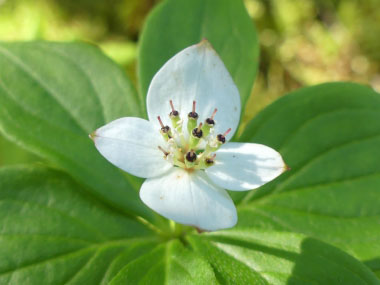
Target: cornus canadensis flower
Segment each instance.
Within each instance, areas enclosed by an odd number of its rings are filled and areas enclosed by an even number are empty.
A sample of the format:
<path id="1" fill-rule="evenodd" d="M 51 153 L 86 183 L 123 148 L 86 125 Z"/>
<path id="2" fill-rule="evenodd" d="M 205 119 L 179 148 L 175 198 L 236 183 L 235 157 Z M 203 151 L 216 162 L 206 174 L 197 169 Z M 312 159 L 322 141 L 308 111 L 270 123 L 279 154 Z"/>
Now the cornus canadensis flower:
<path id="1" fill-rule="evenodd" d="M 241 105 L 238 90 L 221 60 L 208 42 L 204 40 L 199 44 L 186 48 L 168 61 L 153 78 L 147 94 L 147 109 L 149 120 L 131 117 L 120 118 L 96 130 L 91 136 L 98 150 L 105 158 L 118 167 L 136 176 L 146 178 L 140 190 L 140 197 L 146 205 L 160 214 L 179 223 L 191 225 L 203 230 L 211 231 L 233 227 L 237 221 L 236 209 L 225 189 L 236 191 L 250 190 L 260 186 L 280 175 L 286 167 L 279 153 L 268 147 L 260 144 L 228 142 L 236 130 L 239 122 Z"/>

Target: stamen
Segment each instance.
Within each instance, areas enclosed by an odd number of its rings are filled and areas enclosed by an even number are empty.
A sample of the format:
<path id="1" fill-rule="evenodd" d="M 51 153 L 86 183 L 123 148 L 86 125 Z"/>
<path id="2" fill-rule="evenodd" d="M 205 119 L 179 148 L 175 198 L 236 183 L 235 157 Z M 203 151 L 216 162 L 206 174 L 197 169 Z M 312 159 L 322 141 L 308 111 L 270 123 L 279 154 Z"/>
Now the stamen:
<path id="1" fill-rule="evenodd" d="M 164 128 L 165 127 L 159 115 L 157 118 L 160 124 L 161 128 Z"/>
<path id="2" fill-rule="evenodd" d="M 216 107 L 213 113 L 212 112 L 211 119 L 213 120 L 216 114 L 217 110 L 217 109 Z"/>
<path id="3" fill-rule="evenodd" d="M 231 130 L 231 128 L 230 128 L 223 134 L 219 134 L 217 135 L 217 139 L 220 143 L 224 144 L 226 140 L 225 137 L 225 136 L 229 134 Z"/>
<path id="4" fill-rule="evenodd" d="M 217 139 L 220 143 L 224 144 L 225 142 L 225 136 L 223 134 L 219 134 L 217 135 Z"/>
<path id="5" fill-rule="evenodd" d="M 200 139 L 203 135 L 202 126 L 204 124 L 200 123 L 198 127 L 193 129 L 192 134 L 195 137 Z"/>
<path id="6" fill-rule="evenodd" d="M 206 161 L 205 159 L 206 164 L 213 164 L 214 162 L 214 160 L 216 156 L 216 154 L 214 154 L 210 157 L 206 158 Z"/>
<path id="7" fill-rule="evenodd" d="M 206 121 L 207 124 L 212 126 L 216 123 L 215 122 L 213 119 L 209 118 L 207 118 Z"/>
<path id="8" fill-rule="evenodd" d="M 192 132 L 197 125 L 198 114 L 195 112 L 196 106 L 196 101 L 193 101 L 193 105 L 192 110 L 188 115 L 187 129 L 189 134 L 191 135 Z"/>
<path id="9" fill-rule="evenodd" d="M 188 114 L 188 117 L 196 120 L 197 118 L 198 120 L 198 114 L 196 112 L 196 101 L 193 101 L 192 111 Z"/>
<path id="10" fill-rule="evenodd" d="M 169 126 L 165 126 L 162 121 L 159 115 L 158 117 L 157 117 L 161 127 L 161 132 L 164 134 L 169 134 L 170 131 L 170 127 Z M 171 138 L 171 135 L 170 136 Z"/>
<path id="11" fill-rule="evenodd" d="M 175 111 L 175 110 L 172 100 L 169 101 L 169 102 L 173 112 Z"/>
<path id="12" fill-rule="evenodd" d="M 211 117 L 206 119 L 206 123 L 211 127 L 215 125 L 215 123 L 214 118 L 217 111 L 217 108 L 215 108 L 211 116 Z"/>
<path id="13" fill-rule="evenodd" d="M 189 136 L 185 138 L 184 134 L 182 131 L 183 120 L 180 118 L 179 113 L 175 108 L 173 100 L 169 99 L 170 108 L 170 112 L 169 116 L 172 124 L 170 127 L 164 124 L 160 116 L 157 116 L 160 126 L 160 133 L 168 144 L 165 148 L 158 146 L 158 149 L 164 154 L 164 158 L 174 165 L 174 166 L 186 169 L 187 171 L 204 170 L 212 166 L 215 162 L 216 152 L 226 141 L 225 135 L 226 137 L 231 131 L 231 127 L 227 131 L 212 138 L 208 138 L 213 131 L 215 124 L 214 119 L 218 110 L 217 108 L 213 109 L 211 116 L 204 121 L 198 123 L 199 116 L 196 112 L 197 103 L 193 99 L 191 111 L 188 113 L 187 128 Z M 205 144 L 200 144 L 203 138 L 205 140 Z"/>
<path id="14" fill-rule="evenodd" d="M 231 132 L 230 131 L 233 129 L 229 128 L 223 135 L 224 136 L 229 135 L 227 134 Z"/>
<path id="15" fill-rule="evenodd" d="M 169 133 L 170 129 L 170 127 L 169 126 L 165 126 L 161 128 L 162 132 L 165 133 Z"/>
<path id="16" fill-rule="evenodd" d="M 220 143 L 224 144 L 226 140 L 225 141 L 225 136 L 229 134 L 231 130 L 231 128 L 230 128 L 223 134 L 219 134 L 217 135 L 217 139 Z"/>
<path id="17" fill-rule="evenodd" d="M 164 153 L 165 157 L 169 155 L 169 152 L 165 151 L 161 146 L 158 146 L 158 149 Z"/>
<path id="18" fill-rule="evenodd" d="M 170 116 L 175 116 L 173 117 L 179 116 L 179 112 L 176 110 L 175 110 L 172 100 L 169 101 L 169 102 L 172 110 L 169 115 Z"/>

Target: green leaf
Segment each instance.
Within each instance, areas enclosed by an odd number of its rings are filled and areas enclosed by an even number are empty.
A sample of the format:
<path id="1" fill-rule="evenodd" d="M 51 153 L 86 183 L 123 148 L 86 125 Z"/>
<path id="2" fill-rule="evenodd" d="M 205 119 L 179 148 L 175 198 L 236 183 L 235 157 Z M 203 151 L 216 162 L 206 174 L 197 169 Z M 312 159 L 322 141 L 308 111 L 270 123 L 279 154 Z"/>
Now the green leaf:
<path id="1" fill-rule="evenodd" d="M 31 152 L 26 151 L 15 144 L 4 138 L 0 132 L 0 166 L 30 162 L 32 162 L 37 160 L 39 159 L 30 153 Z"/>
<path id="2" fill-rule="evenodd" d="M 111 282 L 112 285 L 119 284 L 217 284 L 212 268 L 204 259 L 197 254 L 187 249 L 177 240 L 173 240 L 157 247 L 156 249 L 125 266 Z"/>
<path id="3" fill-rule="evenodd" d="M 211 263 L 220 284 L 226 284 L 380 284 L 379 280 L 368 268 L 346 253 L 332 246 L 322 242 L 299 234 L 270 231 L 262 231 L 255 228 L 251 229 L 238 229 L 194 236 L 188 238 L 192 247 L 206 258 Z"/>
<path id="4" fill-rule="evenodd" d="M 350 83 L 331 83 L 298 90 L 282 98 L 263 111 L 248 127 L 241 140 L 266 144 L 280 151 L 291 170 L 284 174 L 278 179 L 255 191 L 250 191 L 243 199 L 239 206 L 239 225 L 243 227 L 248 226 L 256 226 L 303 233 L 318 238 L 342 248 L 366 264 L 375 271 L 380 271 L 380 162 L 380 95 L 367 87 Z"/>
<path id="5" fill-rule="evenodd" d="M 86 194 L 81 187 L 65 174 L 44 168 L 10 168 L 0 170 L 0 257 L 0 284 L 106 284 L 120 269 L 138 256 L 147 252 L 156 246 L 158 240 L 145 226 L 110 208 Z"/>
<path id="6" fill-rule="evenodd" d="M 347 254 L 334 247 L 299 234 L 260 230 L 255 228 L 233 230 L 183 237 L 159 243 L 159 238 L 148 228 L 91 196 L 78 184 L 64 173 L 46 168 L 17 167 L 0 170 L 0 219 L 2 223 L 0 232 L 0 284 L 182 284 L 283 284 L 287 282 L 291 284 L 380 284 L 374 274 L 365 266 Z"/>
<path id="7" fill-rule="evenodd" d="M 243 1 L 239 0 L 167 0 L 157 6 L 147 19 L 141 38 L 139 57 L 139 76 L 140 90 L 145 97 L 151 80 L 164 63 L 181 50 L 189 46 L 200 42 L 203 38 L 207 38 L 220 56 L 230 73 L 240 92 L 243 106 L 250 94 L 258 66 L 259 44 L 254 26 L 245 9 Z"/>
<path id="8" fill-rule="evenodd" d="M 135 90 L 122 71 L 96 48 L 89 45 L 77 43 L 69 44 L 36 42 L 32 43 L 0 43 L 0 125 L 0 130 L 13 140 L 45 158 L 66 171 L 96 194 L 125 212 L 147 215 L 149 213 L 140 201 L 138 196 L 121 172 L 105 160 L 96 150 L 88 135 L 97 128 L 114 119 L 124 116 L 140 116 L 141 113 Z"/>

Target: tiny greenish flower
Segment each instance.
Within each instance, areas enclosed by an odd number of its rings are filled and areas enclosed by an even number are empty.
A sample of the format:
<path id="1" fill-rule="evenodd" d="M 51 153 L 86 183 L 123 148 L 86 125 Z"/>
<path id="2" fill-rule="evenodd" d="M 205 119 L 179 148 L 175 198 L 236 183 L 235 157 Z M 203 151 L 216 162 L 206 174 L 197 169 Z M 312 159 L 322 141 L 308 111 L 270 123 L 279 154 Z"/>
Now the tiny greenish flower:
<path id="1" fill-rule="evenodd" d="M 96 130 L 91 136 L 97 149 L 105 158 L 118 167 L 138 177 L 147 178 L 140 189 L 140 197 L 146 205 L 163 216 L 179 223 L 190 225 L 202 230 L 211 231 L 233 227 L 238 220 L 235 206 L 225 189 L 236 191 L 244 191 L 254 189 L 272 180 L 287 169 L 280 154 L 271 148 L 260 144 L 229 142 L 238 126 L 241 108 L 239 92 L 223 63 L 208 41 L 204 40 L 201 43 L 188 47 L 177 54 L 162 67 L 153 78 L 147 94 L 147 110 L 149 120 L 132 117 L 120 118 Z"/>

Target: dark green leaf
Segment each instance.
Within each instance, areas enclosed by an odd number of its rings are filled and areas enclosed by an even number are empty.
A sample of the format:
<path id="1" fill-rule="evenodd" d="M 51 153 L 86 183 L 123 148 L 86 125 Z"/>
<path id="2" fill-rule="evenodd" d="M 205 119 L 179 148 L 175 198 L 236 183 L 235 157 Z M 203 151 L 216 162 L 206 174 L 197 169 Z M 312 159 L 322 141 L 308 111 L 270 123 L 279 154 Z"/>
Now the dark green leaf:
<path id="1" fill-rule="evenodd" d="M 160 4 L 149 16 L 142 34 L 140 46 L 139 61 L 139 68 L 140 90 L 145 97 L 150 82 L 154 75 L 164 63 L 182 49 L 199 42 L 204 38 L 208 39 L 222 59 L 239 89 L 242 100 L 243 106 L 250 94 L 257 69 L 259 48 L 258 41 L 253 24 L 246 11 L 242 1 L 238 0 L 167 0 Z"/>
<path id="2" fill-rule="evenodd" d="M 44 168 L 9 168 L 0 171 L 0 218 L 2 225 L 0 232 L 0 284 L 109 284 L 209 284 L 283 284 L 287 282 L 291 284 L 379 284 L 374 274 L 365 266 L 347 254 L 327 244 L 298 234 L 264 231 L 257 229 L 240 229 L 187 237 L 190 247 L 184 247 L 179 240 L 172 240 L 158 245 L 159 240 L 149 229 L 90 196 L 75 182 L 65 174 Z"/>
<path id="3" fill-rule="evenodd" d="M 0 128 L 7 136 L 62 168 L 99 196 L 126 212 L 148 215 L 145 207 L 140 201 L 138 196 L 121 172 L 101 157 L 88 137 L 89 133 L 108 122 L 121 116 L 140 116 L 141 112 L 134 89 L 121 70 L 96 48 L 85 44 L 65 44 L 37 42 L 31 43 L 0 44 Z"/>
<path id="4" fill-rule="evenodd" d="M 111 284 L 185 284 L 217 284 L 213 271 L 209 264 L 202 258 L 195 253 L 187 249 L 177 240 L 172 240 L 158 247 L 154 250 L 125 266 L 112 281 Z"/>
<path id="5" fill-rule="evenodd" d="M 147 228 L 136 221 L 114 211 L 104 204 L 92 198 L 84 193 L 82 188 L 66 175 L 59 172 L 43 168 L 9 168 L 0 171 L 0 219 L 1 223 L 0 232 L 0 284 L 105 284 L 118 272 L 120 268 L 140 255 L 151 250 L 157 243 L 157 239 Z"/>
<path id="6" fill-rule="evenodd" d="M 299 90 L 282 98 L 267 108 L 250 124 L 241 140 L 263 143 L 280 151 L 291 170 L 284 174 L 280 178 L 256 191 L 250 191 L 239 206 L 240 226 L 256 226 L 303 233 L 316 237 L 340 247 L 362 261 L 375 271 L 380 271 L 380 162 L 380 95 L 367 87 L 349 83 L 331 83 Z"/>
<path id="7" fill-rule="evenodd" d="M 224 284 L 341 284 L 380 284 L 375 275 L 365 266 L 346 253 L 332 246 L 317 240 L 305 237 L 299 234 L 270 231 L 263 231 L 253 228 L 217 232 L 189 237 L 190 245 L 208 260 L 214 268 L 219 283 Z"/>

